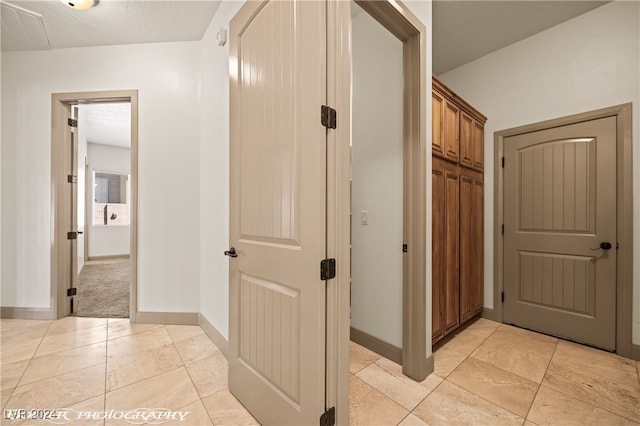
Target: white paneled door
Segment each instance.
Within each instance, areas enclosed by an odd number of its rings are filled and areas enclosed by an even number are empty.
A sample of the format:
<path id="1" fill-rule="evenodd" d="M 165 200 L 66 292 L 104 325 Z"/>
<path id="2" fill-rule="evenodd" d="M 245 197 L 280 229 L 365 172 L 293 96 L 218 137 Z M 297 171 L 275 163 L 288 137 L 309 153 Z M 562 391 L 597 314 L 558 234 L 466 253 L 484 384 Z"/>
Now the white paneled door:
<path id="1" fill-rule="evenodd" d="M 610 350 L 616 350 L 616 117 L 608 117 L 505 138 L 504 271 L 504 321 L 546 333 Z"/>
<path id="2" fill-rule="evenodd" d="M 326 3 L 322 1 L 251 1 L 242 7 L 230 24 L 230 99 L 231 103 L 230 190 L 230 274 L 229 388 L 261 424 L 317 424 L 325 408 L 325 283 L 320 276 L 320 263 L 326 255 L 326 147 L 327 129 L 321 124 L 320 111 L 326 99 Z"/>

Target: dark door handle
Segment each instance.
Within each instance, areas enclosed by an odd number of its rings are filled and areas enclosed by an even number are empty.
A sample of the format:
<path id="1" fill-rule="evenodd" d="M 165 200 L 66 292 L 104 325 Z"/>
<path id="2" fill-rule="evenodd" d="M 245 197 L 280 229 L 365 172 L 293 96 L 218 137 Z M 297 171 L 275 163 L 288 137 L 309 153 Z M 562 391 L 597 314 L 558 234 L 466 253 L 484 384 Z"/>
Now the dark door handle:
<path id="1" fill-rule="evenodd" d="M 602 242 L 599 247 L 590 249 L 593 250 L 598 250 L 600 249 L 605 250 L 609 250 L 612 248 L 612 244 L 609 242 Z"/>
<path id="2" fill-rule="evenodd" d="M 233 258 L 238 257 L 238 256 L 234 247 L 231 247 L 228 251 L 224 251 L 224 255 L 228 256 Z"/>
<path id="3" fill-rule="evenodd" d="M 83 233 L 83 231 L 77 231 L 78 234 L 82 235 Z"/>

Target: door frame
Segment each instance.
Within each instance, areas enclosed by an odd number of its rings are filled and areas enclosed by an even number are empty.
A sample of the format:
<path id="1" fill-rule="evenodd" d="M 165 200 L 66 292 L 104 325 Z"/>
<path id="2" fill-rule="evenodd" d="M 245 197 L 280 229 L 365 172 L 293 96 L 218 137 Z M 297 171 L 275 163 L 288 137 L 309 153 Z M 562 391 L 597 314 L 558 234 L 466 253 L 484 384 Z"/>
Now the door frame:
<path id="1" fill-rule="evenodd" d="M 131 265 L 130 302 L 130 322 L 135 323 L 137 311 L 137 243 L 138 221 L 138 90 L 121 90 L 119 91 L 109 91 L 53 93 L 51 106 L 52 122 L 51 157 L 51 222 L 52 226 L 51 241 L 51 285 L 50 289 L 51 299 L 52 318 L 57 319 L 67 316 L 70 308 L 66 291 L 69 282 L 71 261 L 66 236 L 71 208 L 71 201 L 68 189 L 67 175 L 70 168 L 68 128 L 67 123 L 72 105 L 98 103 L 129 102 L 131 107 L 131 213 L 130 222 L 131 246 L 130 253 Z"/>
<path id="2" fill-rule="evenodd" d="M 416 380 L 423 380 L 433 369 L 433 358 L 427 359 L 426 354 L 430 352 L 430 340 L 427 335 L 427 302 L 426 257 L 426 156 L 426 100 L 427 92 L 426 69 L 426 26 L 400 1 L 388 0 L 382 1 L 356 0 L 357 4 L 403 42 L 404 82 L 404 160 L 404 191 L 403 238 L 409 248 L 403 263 L 403 346 L 402 355 L 403 373 Z M 327 103 L 338 111 L 337 129 L 328 132 L 327 195 L 327 256 L 337 259 L 337 275 L 335 280 L 328 281 L 327 304 L 327 396 L 330 404 L 337 404 L 338 423 L 348 423 L 348 387 L 350 324 L 350 239 L 350 130 L 351 90 L 350 3 L 328 1 L 328 86 Z"/>
<path id="3" fill-rule="evenodd" d="M 494 308 L 492 313 L 485 308 L 485 316 L 503 323 L 503 308 L 501 299 L 504 288 L 504 241 L 502 233 L 504 198 L 504 170 L 502 166 L 505 138 L 513 136 L 613 116 L 617 118 L 616 158 L 617 162 L 616 180 L 617 194 L 617 242 L 621 245 L 617 251 L 616 282 L 617 293 L 616 334 L 616 353 L 627 358 L 633 358 L 632 332 L 633 274 L 633 179 L 632 136 L 632 104 L 628 103 L 610 107 L 494 132 L 494 292 L 493 296 Z"/>

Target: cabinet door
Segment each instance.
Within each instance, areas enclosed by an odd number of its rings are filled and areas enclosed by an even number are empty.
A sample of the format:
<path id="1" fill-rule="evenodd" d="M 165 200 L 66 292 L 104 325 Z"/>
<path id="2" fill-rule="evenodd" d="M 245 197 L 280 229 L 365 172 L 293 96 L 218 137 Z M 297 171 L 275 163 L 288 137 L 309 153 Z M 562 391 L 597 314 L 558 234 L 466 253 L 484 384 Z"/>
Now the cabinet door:
<path id="1" fill-rule="evenodd" d="M 473 131 L 473 140 L 472 144 L 473 148 L 473 167 L 479 171 L 483 171 L 484 163 L 484 125 L 474 120 Z"/>
<path id="2" fill-rule="evenodd" d="M 474 165 L 475 148 L 474 145 L 474 136 L 475 122 L 471 116 L 470 116 L 463 111 L 460 114 L 459 138 L 460 142 L 459 146 L 460 148 L 460 165 L 472 168 Z"/>
<path id="3" fill-rule="evenodd" d="M 458 327 L 460 323 L 459 316 L 459 177 L 458 166 L 448 166 L 445 175 L 445 224 L 444 228 L 445 270 L 444 294 L 445 316 L 445 334 L 453 330 Z"/>
<path id="4" fill-rule="evenodd" d="M 446 171 L 441 160 L 434 158 L 432 169 L 432 183 L 433 187 L 432 196 L 432 344 L 444 337 L 445 328 L 444 325 L 444 300 L 445 246 L 444 235 L 446 211 L 445 198 L 445 181 Z"/>
<path id="5" fill-rule="evenodd" d="M 445 101 L 443 96 L 436 91 L 432 91 L 432 153 L 440 157 L 444 157 L 443 120 L 443 114 Z"/>
<path id="6" fill-rule="evenodd" d="M 484 263 L 483 220 L 484 190 L 482 173 L 465 169 L 461 169 L 460 174 L 460 319 L 462 324 L 482 311 L 484 302 L 484 276 L 483 271 Z"/>
<path id="7" fill-rule="evenodd" d="M 475 259 L 475 225 L 474 180 L 472 175 L 467 171 L 462 169 L 460 175 L 460 220 L 459 218 L 460 235 L 460 321 L 464 322 L 473 316 L 473 301 L 475 297 L 474 292 L 476 270 Z"/>
<path id="8" fill-rule="evenodd" d="M 457 163 L 459 159 L 459 108 L 454 104 L 445 99 L 445 107 L 443 113 L 443 127 L 444 149 L 444 154 L 445 158 Z"/>
<path id="9" fill-rule="evenodd" d="M 483 177 L 481 173 L 477 173 L 473 183 L 473 191 L 472 195 L 474 208 L 473 225 L 473 231 L 472 231 L 474 247 L 474 258 L 472 271 L 474 284 L 473 287 L 471 304 L 472 316 L 482 312 L 484 303 L 484 192 Z"/>

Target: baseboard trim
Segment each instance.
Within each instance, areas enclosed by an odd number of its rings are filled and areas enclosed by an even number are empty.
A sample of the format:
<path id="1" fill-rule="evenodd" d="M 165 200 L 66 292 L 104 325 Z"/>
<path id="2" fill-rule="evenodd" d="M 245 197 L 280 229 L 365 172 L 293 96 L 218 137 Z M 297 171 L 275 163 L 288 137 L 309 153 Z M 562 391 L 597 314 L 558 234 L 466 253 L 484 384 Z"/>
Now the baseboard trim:
<path id="1" fill-rule="evenodd" d="M 87 258 L 87 261 L 93 261 L 112 260 L 129 259 L 131 258 L 130 254 L 119 254 L 117 255 L 113 255 L 95 256 L 91 256 Z"/>
<path id="2" fill-rule="evenodd" d="M 221 352 L 228 360 L 229 348 L 229 343 L 215 327 L 208 321 L 204 315 L 198 313 L 198 324 Z"/>
<path id="3" fill-rule="evenodd" d="M 350 330 L 350 338 L 353 342 L 365 347 L 370 350 L 398 364 L 402 365 L 402 349 L 401 349 L 379 339 L 366 333 L 351 327 Z"/>
<path id="4" fill-rule="evenodd" d="M 632 342 L 632 350 L 631 355 L 632 359 L 637 360 L 635 361 L 640 361 L 640 345 L 634 344 Z"/>
<path id="5" fill-rule="evenodd" d="M 137 312 L 135 316 L 135 323 L 157 324 L 174 325 L 198 325 L 198 313 L 161 312 Z"/>
<path id="6" fill-rule="evenodd" d="M 50 320 L 55 319 L 53 313 L 51 309 L 45 308 L 36 308 L 14 307 L 0 307 L 0 318 L 5 319 L 15 319 L 38 320 Z"/>
<path id="7" fill-rule="evenodd" d="M 502 318 L 497 318 L 496 311 L 493 309 L 488 308 L 484 307 L 480 317 L 493 321 L 498 322 L 502 322 Z"/>

